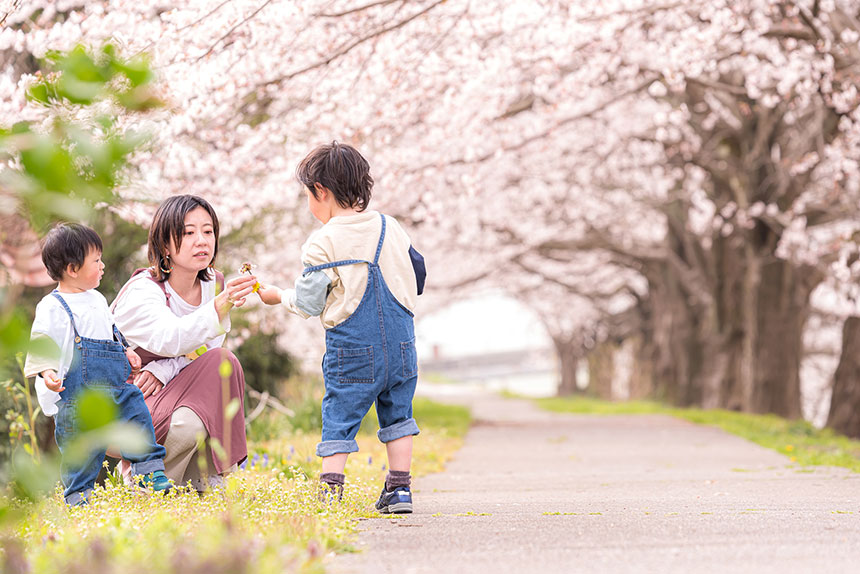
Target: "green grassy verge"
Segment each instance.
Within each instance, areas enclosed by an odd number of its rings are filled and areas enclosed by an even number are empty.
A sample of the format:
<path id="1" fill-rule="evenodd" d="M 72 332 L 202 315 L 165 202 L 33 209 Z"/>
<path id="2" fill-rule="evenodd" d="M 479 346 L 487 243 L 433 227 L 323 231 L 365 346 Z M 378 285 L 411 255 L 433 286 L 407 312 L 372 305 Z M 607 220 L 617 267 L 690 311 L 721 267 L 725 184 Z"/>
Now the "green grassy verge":
<path id="1" fill-rule="evenodd" d="M 322 572 L 322 558 L 331 552 L 348 552 L 358 519 L 380 517 L 372 508 L 387 471 L 384 446 L 376 439 L 374 428 L 361 432 L 357 438 L 361 451 L 350 456 L 346 471 L 347 481 L 343 502 L 331 505 L 319 501 L 317 478 L 321 462 L 313 453 L 320 436 L 318 430 L 297 430 L 295 421 L 283 423 L 290 429 L 281 434 L 274 432 L 278 424 L 270 421 L 263 426 L 273 439 L 249 441 L 249 461 L 245 468 L 229 476 L 225 489 L 198 497 L 196 493 L 158 495 L 138 492 L 119 484 L 97 489 L 89 506 L 66 508 L 59 489 L 52 497 L 35 503 L 12 502 L 13 511 L 0 519 L 0 571 L 54 573 L 82 572 L 163 574 L 177 572 L 240 573 Z M 416 399 L 413 414 L 423 430 L 414 443 L 414 476 L 439 470 L 460 445 L 470 420 L 469 410 Z"/>
<path id="2" fill-rule="evenodd" d="M 714 426 L 786 455 L 794 462 L 803 466 L 819 465 L 840 466 L 860 473 L 860 441 L 841 436 L 828 429 L 818 429 L 806 421 L 792 421 L 773 415 L 758 415 L 718 409 L 705 410 L 692 408 L 686 409 L 667 407 L 658 403 L 645 401 L 611 402 L 582 397 L 537 399 L 537 403 L 545 409 L 557 412 L 604 415 L 621 414 L 666 414 L 690 421 L 694 423 Z"/>

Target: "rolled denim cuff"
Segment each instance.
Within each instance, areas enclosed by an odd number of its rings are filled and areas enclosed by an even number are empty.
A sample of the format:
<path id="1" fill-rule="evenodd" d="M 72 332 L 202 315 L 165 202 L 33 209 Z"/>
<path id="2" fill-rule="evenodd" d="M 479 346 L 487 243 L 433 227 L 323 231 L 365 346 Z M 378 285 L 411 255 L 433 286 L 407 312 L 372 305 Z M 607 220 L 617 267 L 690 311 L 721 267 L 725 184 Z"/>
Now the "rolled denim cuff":
<path id="1" fill-rule="evenodd" d="M 87 502 L 93 492 L 93 488 L 88 488 L 82 492 L 78 492 L 72 493 L 65 497 L 65 502 L 70 506 L 76 506 Z"/>
<path id="2" fill-rule="evenodd" d="M 384 443 L 390 442 L 406 436 L 416 435 L 420 433 L 420 430 L 413 417 L 408 419 L 381 429 L 377 433 L 379 440 Z"/>
<path id="3" fill-rule="evenodd" d="M 322 457 L 331 456 L 335 454 L 357 452 L 359 449 L 356 440 L 330 440 L 321 442 L 317 445 L 316 452 L 317 456 Z"/>
<path id="4" fill-rule="evenodd" d="M 131 464 L 131 472 L 132 476 L 142 475 L 146 475 L 159 470 L 163 471 L 165 469 L 163 459 L 153 459 L 155 460 L 143 461 Z"/>

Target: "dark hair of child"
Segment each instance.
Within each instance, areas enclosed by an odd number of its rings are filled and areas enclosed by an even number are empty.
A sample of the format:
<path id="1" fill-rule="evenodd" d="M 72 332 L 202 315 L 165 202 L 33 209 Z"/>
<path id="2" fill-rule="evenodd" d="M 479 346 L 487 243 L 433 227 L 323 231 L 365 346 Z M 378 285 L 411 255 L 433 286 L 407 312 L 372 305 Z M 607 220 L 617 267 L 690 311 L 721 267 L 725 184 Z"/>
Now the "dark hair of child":
<path id="1" fill-rule="evenodd" d="M 371 198 L 371 191 L 374 183 L 370 173 L 370 166 L 366 159 L 352 146 L 334 141 L 330 144 L 320 145 L 308 154 L 297 167 L 296 176 L 301 183 L 308 188 L 314 198 L 319 199 L 316 183 L 332 192 L 338 205 L 345 208 L 353 208 L 363 212 L 367 207 Z"/>
<path id="2" fill-rule="evenodd" d="M 218 218 L 213 207 L 203 198 L 193 195 L 175 195 L 162 202 L 153 218 L 148 237 L 148 259 L 153 273 L 157 281 L 162 282 L 166 281 L 169 277 L 172 264 L 166 256 L 172 241 L 174 247 L 178 250 L 181 246 L 185 230 L 184 222 L 186 215 L 200 206 L 211 216 L 215 240 L 215 244 L 210 267 L 198 271 L 197 278 L 201 281 L 211 280 L 214 276 L 210 271 L 217 255 L 220 229 Z"/>
<path id="3" fill-rule="evenodd" d="M 61 280 L 69 265 L 75 270 L 79 269 L 84 263 L 87 256 L 94 250 L 99 252 L 103 252 L 103 244 L 97 233 L 87 226 L 75 223 L 59 223 L 46 235 L 42 242 L 41 257 L 51 279 L 57 281 Z"/>

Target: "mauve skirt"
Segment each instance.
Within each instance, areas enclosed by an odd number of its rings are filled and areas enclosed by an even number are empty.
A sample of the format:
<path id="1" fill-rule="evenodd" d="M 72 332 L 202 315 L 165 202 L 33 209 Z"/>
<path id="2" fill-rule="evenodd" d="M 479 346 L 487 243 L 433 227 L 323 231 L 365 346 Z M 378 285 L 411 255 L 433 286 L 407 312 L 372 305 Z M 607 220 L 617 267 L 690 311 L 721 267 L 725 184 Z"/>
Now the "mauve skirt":
<path id="1" fill-rule="evenodd" d="M 216 472 L 221 474 L 235 464 L 241 464 L 247 457 L 247 450 L 243 404 L 245 381 L 241 365 L 233 353 L 225 349 L 218 348 L 208 351 L 183 369 L 158 393 L 147 398 L 146 402 L 152 417 L 156 438 L 159 444 L 164 444 L 170 425 L 172 415 L 180 406 L 190 408 L 202 421 L 210 438 L 217 439 L 226 452 L 227 462 L 213 450 L 213 459 Z M 235 398 L 239 399 L 240 407 L 228 425 L 225 424 L 224 408 Z M 229 375 L 226 379 L 228 394 L 227 403 L 223 399 L 222 372 L 229 370 Z M 225 360 L 230 363 L 230 369 L 220 367 Z"/>

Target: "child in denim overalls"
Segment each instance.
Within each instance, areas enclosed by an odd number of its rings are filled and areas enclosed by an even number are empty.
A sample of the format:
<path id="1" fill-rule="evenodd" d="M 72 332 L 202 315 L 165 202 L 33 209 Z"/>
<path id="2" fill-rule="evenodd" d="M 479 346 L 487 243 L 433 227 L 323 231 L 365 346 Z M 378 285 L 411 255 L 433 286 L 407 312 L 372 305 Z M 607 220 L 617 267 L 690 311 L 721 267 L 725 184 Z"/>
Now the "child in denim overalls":
<path id="1" fill-rule="evenodd" d="M 31 337 L 33 341 L 41 340 L 56 348 L 56 353 L 32 352 L 26 357 L 25 376 L 36 376 L 37 397 L 45 415 L 55 415 L 55 438 L 64 459 L 61 466 L 65 501 L 71 505 L 81 504 L 88 499 L 106 454 L 104 450 L 91 452 L 83 462 L 76 461 L 74 467 L 65 460 L 67 450 L 79 431 L 76 409 L 77 396 L 86 388 L 101 390 L 116 403 L 120 420 L 136 422 L 149 440 L 145 453 L 122 452 L 122 456 L 132 463 L 132 474 L 143 476 L 141 486 L 149 484 L 157 491 L 168 491 L 171 485 L 163 472 L 165 449 L 156 442 L 151 418 L 140 390 L 126 381 L 131 373 L 133 364 L 139 369 L 141 360 L 133 351 L 127 350 L 125 340 L 114 324 L 105 298 L 97 290 L 104 268 L 101 258 L 102 242 L 94 230 L 78 224 L 58 224 L 45 238 L 42 250 L 42 259 L 51 278 L 58 281 L 58 288 L 43 298 L 37 306 Z"/>
<path id="2" fill-rule="evenodd" d="M 309 238 L 302 249 L 303 273 L 296 281 L 295 290 L 284 291 L 266 284 L 259 289 L 260 298 L 267 304 L 283 303 L 291 311 L 305 318 L 319 315 L 326 330 L 326 352 L 322 363 L 326 391 L 322 403 L 322 440 L 317 447 L 317 455 L 323 458 L 320 480 L 339 497 L 344 485 L 344 470 L 348 454 L 359 450 L 355 438 L 362 420 L 375 401 L 379 425 L 378 437 L 386 446 L 390 469 L 376 509 L 384 513 L 412 513 L 411 476 L 412 437 L 420 432 L 412 414 L 412 401 L 417 380 L 417 361 L 412 308 L 423 287 L 425 264 L 395 219 L 375 212 L 366 212 L 373 183 L 367 162 L 353 147 L 335 142 L 315 148 L 300 164 L 296 174 L 306 189 L 310 212 L 325 225 Z"/>

